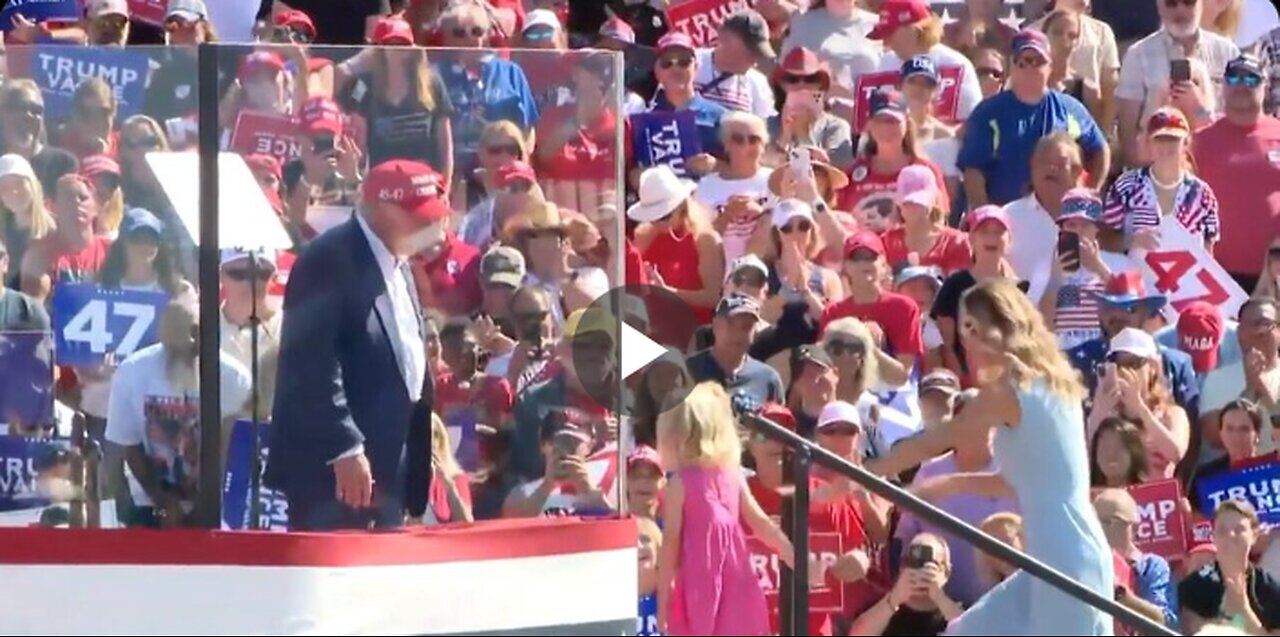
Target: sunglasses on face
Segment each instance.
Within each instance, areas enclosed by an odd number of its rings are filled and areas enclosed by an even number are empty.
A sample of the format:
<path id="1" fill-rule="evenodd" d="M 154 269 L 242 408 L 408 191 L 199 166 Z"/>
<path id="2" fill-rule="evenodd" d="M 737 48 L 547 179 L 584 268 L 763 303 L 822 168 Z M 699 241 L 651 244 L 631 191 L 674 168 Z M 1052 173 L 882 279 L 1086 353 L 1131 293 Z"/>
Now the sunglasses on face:
<path id="1" fill-rule="evenodd" d="M 1028 55 L 1018 59 L 1015 63 L 1018 68 L 1027 69 L 1036 69 L 1041 68 L 1049 64 L 1049 61 L 1037 55 Z"/>
<path id="2" fill-rule="evenodd" d="M 871 250 L 859 249 L 848 255 L 847 260 L 856 263 L 873 263 L 877 261 L 880 256 Z"/>
<path id="3" fill-rule="evenodd" d="M 763 137 L 759 135 L 754 134 L 732 133 L 730 136 L 731 143 L 735 145 L 759 145 L 763 143 Z"/>
<path id="4" fill-rule="evenodd" d="M 159 138 L 153 135 L 143 136 L 144 137 L 126 138 L 122 142 L 127 148 L 140 149 L 150 149 L 157 148 L 160 144 Z"/>
<path id="5" fill-rule="evenodd" d="M 508 185 L 504 189 L 505 194 L 526 194 L 532 190 L 533 184 L 526 181 L 518 181 Z"/>
<path id="6" fill-rule="evenodd" d="M 17 101 L 6 106 L 6 110 L 11 113 L 25 115 L 29 117 L 38 118 L 43 117 L 45 113 L 45 109 L 43 105 L 34 102 L 26 101 Z"/>
<path id="7" fill-rule="evenodd" d="M 693 62 L 693 58 L 689 57 L 680 57 L 676 58 L 669 58 L 663 59 L 660 63 L 661 68 L 666 69 L 670 69 L 677 66 L 681 68 L 688 68 L 692 66 Z"/>
<path id="8" fill-rule="evenodd" d="M 740 287 L 761 287 L 766 283 L 766 279 L 757 272 L 747 273 L 745 272 L 734 275 L 732 279 L 735 286 Z"/>
<path id="9" fill-rule="evenodd" d="M 556 32 L 555 28 L 545 27 L 536 27 L 523 33 L 522 36 L 525 40 L 536 42 L 550 41 L 554 36 Z"/>
<path id="10" fill-rule="evenodd" d="M 1262 82 L 1262 78 L 1254 75 L 1227 75 L 1224 79 L 1227 86 L 1235 87 L 1242 86 L 1251 89 L 1257 88 Z"/>
<path id="11" fill-rule="evenodd" d="M 1004 76 L 1004 70 L 992 67 L 977 67 L 975 70 L 979 76 L 989 78 L 995 80 L 1001 80 Z"/>
<path id="12" fill-rule="evenodd" d="M 241 282 L 246 282 L 253 278 L 254 273 L 250 269 L 244 268 L 236 268 L 224 270 L 225 275 L 232 281 Z M 257 271 L 257 279 L 261 282 L 266 282 L 270 280 L 274 274 L 272 270 L 263 269 Z"/>
<path id="13" fill-rule="evenodd" d="M 1167 8 L 1174 9 L 1181 5 L 1187 7 L 1193 7 L 1197 4 L 1198 0 L 1165 0 L 1164 3 Z"/>
<path id="14" fill-rule="evenodd" d="M 175 17 L 165 21 L 165 29 L 170 32 L 192 29 L 198 22 L 190 21 L 176 17 Z"/>
<path id="15" fill-rule="evenodd" d="M 129 21 L 126 17 L 118 15 L 109 15 L 97 18 L 96 21 L 100 27 L 116 30 L 120 30 L 125 28 Z"/>
<path id="16" fill-rule="evenodd" d="M 784 225 L 780 230 L 782 234 L 792 234 L 798 232 L 803 233 L 807 233 L 812 229 L 812 225 L 807 221 L 801 221 L 796 223 Z"/>
<path id="17" fill-rule="evenodd" d="M 311 44 L 313 40 L 312 36 L 308 33 L 291 27 L 278 27 L 274 30 L 273 39 L 279 42 L 287 42 L 301 44 Z"/>
<path id="18" fill-rule="evenodd" d="M 846 354 L 853 355 L 865 355 L 865 349 L 862 343 L 855 341 L 832 340 L 826 343 L 824 347 L 828 354 L 834 357 L 840 357 Z"/>
<path id="19" fill-rule="evenodd" d="M 1280 260 L 1280 246 L 1275 246 L 1268 249 L 1268 255 L 1270 259 L 1275 260 Z"/>
<path id="20" fill-rule="evenodd" d="M 788 73 L 783 75 L 782 80 L 782 84 L 787 85 L 822 85 L 822 74 L 811 74 L 805 75 Z"/>
<path id="21" fill-rule="evenodd" d="M 855 425 L 848 423 L 838 423 L 823 428 L 819 430 L 820 435 L 850 437 L 859 435 L 859 428 Z"/>
<path id="22" fill-rule="evenodd" d="M 487 30 L 479 26 L 472 26 L 468 27 L 464 26 L 455 26 L 449 31 L 454 38 L 478 38 L 482 37 L 486 34 Z"/>

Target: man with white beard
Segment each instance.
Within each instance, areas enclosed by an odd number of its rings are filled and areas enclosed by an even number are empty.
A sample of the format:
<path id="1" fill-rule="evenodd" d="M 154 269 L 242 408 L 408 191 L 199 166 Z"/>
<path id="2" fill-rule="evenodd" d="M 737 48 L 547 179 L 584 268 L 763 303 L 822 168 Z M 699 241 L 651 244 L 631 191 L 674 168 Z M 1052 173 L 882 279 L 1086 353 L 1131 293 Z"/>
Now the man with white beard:
<path id="1" fill-rule="evenodd" d="M 129 489 L 133 507 L 125 513 L 127 526 L 173 528 L 183 526 L 195 503 L 199 478 L 200 442 L 198 364 L 198 314 L 193 298 L 182 297 L 171 302 L 160 318 L 159 343 L 137 351 L 124 360 L 117 369 L 110 395 L 105 436 L 108 442 L 121 447 L 130 472 Z M 220 357 L 220 401 L 224 432 L 230 433 L 230 423 L 244 408 L 249 395 L 250 381 L 248 371 L 230 356 L 224 353 Z M 115 485 L 116 497 L 127 497 L 122 485 Z"/>
<path id="2" fill-rule="evenodd" d="M 406 512 L 419 518 L 425 509 L 430 477 L 430 408 L 434 388 L 427 366 L 422 311 L 407 258 L 443 240 L 451 211 L 445 179 L 432 167 L 416 161 L 394 160 L 375 165 L 364 179 L 361 211 L 313 241 L 294 264 L 285 296 L 280 351 L 266 484 L 287 494 L 291 530 L 318 530 L 392 528 L 403 524 Z"/>
<path id="3" fill-rule="evenodd" d="M 1145 154 L 1140 146 L 1143 124 L 1157 108 L 1167 105 L 1177 107 L 1193 122 L 1211 120 L 1214 114 L 1203 105 L 1221 104 L 1223 73 L 1228 62 L 1239 55 L 1239 48 L 1230 39 L 1202 28 L 1203 0 L 1157 0 L 1162 26 L 1160 30 L 1132 45 L 1124 56 L 1116 91 L 1121 149 L 1125 166 L 1146 165 Z M 1175 72 L 1183 77 L 1172 77 Z"/>

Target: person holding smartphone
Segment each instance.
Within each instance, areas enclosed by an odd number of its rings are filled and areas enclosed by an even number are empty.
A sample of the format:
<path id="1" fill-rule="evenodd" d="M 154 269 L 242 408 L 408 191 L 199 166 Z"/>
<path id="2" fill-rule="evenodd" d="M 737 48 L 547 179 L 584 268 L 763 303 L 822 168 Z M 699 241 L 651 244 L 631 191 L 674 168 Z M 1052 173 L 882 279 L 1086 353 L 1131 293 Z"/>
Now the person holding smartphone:
<path id="1" fill-rule="evenodd" d="M 1102 335 L 1097 309 L 1098 304 L 1096 293 L 1101 292 L 1112 271 L 1122 271 L 1128 262 L 1124 255 L 1104 252 L 1099 243 L 1099 224 L 1103 211 L 1102 201 L 1094 191 L 1084 188 L 1073 188 L 1064 195 L 1057 220 L 1059 231 L 1055 261 L 1050 266 L 1047 286 L 1040 300 L 1040 309 L 1048 325 L 1056 332 L 1059 344 L 1066 350 Z"/>
<path id="2" fill-rule="evenodd" d="M 605 494 L 593 483 L 587 468 L 586 457 L 593 445 L 593 438 L 586 430 L 574 425 L 566 409 L 550 409 L 541 424 L 541 450 L 545 464 L 544 477 L 522 484 L 511 491 L 503 507 L 503 518 L 526 518 L 542 516 L 571 515 L 576 511 L 585 510 L 613 509 Z"/>
<path id="3" fill-rule="evenodd" d="M 827 66 L 815 52 L 801 45 L 791 49 L 781 61 L 773 76 L 774 86 L 781 91 L 783 102 L 782 110 L 768 120 L 770 134 L 775 140 L 770 149 L 770 156 L 782 161 L 787 149 L 794 145 L 813 145 L 824 149 L 831 158 L 831 163 L 841 170 L 847 170 L 852 166 L 854 155 L 851 126 L 848 121 L 827 111 L 827 99 L 832 89 L 832 76 Z"/>
<path id="4" fill-rule="evenodd" d="M 848 635 L 927 636 L 941 635 L 950 623 L 962 614 L 964 609 L 947 595 L 944 588 L 950 576 L 951 558 L 948 545 L 935 535 L 925 533 L 915 536 L 906 552 L 902 570 L 895 585 L 885 597 L 855 620 Z"/>

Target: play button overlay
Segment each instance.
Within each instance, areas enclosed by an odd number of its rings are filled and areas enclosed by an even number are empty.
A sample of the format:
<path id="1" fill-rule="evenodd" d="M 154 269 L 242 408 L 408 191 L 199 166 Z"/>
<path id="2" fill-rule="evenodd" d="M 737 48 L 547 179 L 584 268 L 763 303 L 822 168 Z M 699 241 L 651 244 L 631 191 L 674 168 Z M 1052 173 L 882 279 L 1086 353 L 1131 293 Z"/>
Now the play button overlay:
<path id="1" fill-rule="evenodd" d="M 570 339 L 573 364 L 583 387 L 592 400 L 613 410 L 618 408 L 619 377 L 624 380 L 629 395 L 624 403 L 652 416 L 682 401 L 692 388 L 682 371 L 684 359 L 695 342 L 694 336 L 700 325 L 694 310 L 674 293 L 664 288 L 653 286 L 626 286 L 613 289 L 600 297 L 575 320 L 566 323 L 566 338 Z"/>

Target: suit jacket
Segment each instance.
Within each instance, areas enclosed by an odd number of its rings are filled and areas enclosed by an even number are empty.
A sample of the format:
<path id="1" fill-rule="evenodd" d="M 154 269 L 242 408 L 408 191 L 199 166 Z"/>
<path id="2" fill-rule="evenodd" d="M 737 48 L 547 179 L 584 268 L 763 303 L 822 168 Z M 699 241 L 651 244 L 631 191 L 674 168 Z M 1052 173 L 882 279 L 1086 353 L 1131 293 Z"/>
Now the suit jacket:
<path id="1" fill-rule="evenodd" d="M 274 403 L 266 484 L 285 492 L 291 500 L 318 502 L 335 499 L 335 480 L 330 462 L 361 444 L 372 468 L 377 495 L 401 499 L 411 514 L 420 515 L 425 509 L 430 477 L 430 410 L 434 389 L 429 369 L 420 401 L 411 401 L 388 330 L 394 329 L 392 302 L 368 240 L 354 217 L 310 242 L 292 268 L 285 296 L 276 392 Z M 408 287 L 417 306 L 416 289 L 411 280 Z"/>

